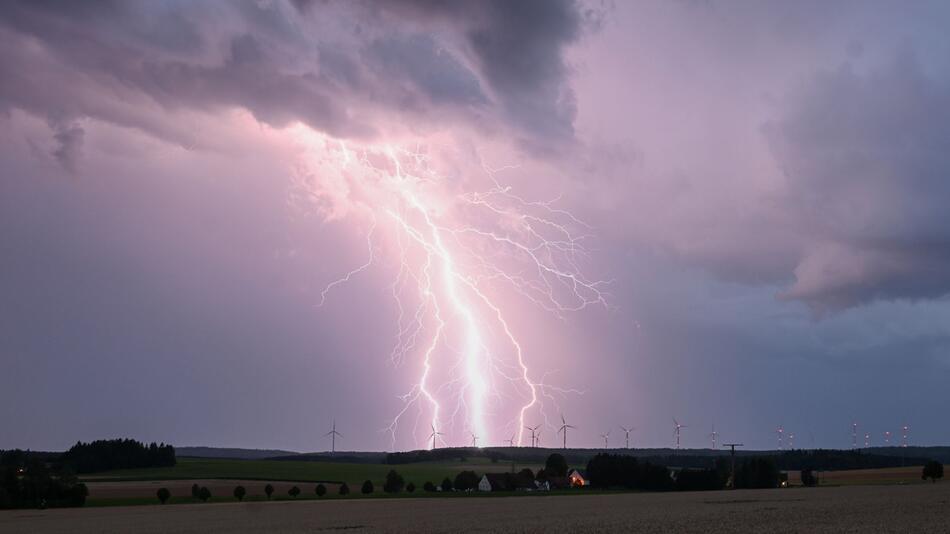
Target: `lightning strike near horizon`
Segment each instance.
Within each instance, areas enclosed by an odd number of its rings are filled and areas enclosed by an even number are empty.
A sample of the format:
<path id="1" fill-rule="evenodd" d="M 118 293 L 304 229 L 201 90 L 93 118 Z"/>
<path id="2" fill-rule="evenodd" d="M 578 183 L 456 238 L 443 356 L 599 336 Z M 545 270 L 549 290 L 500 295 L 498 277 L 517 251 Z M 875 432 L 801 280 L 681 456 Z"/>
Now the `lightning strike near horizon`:
<path id="1" fill-rule="evenodd" d="M 493 434 L 515 432 L 517 445 L 522 445 L 527 416 L 539 416 L 547 422 L 544 400 L 558 404 L 555 396 L 579 390 L 556 387 L 545 382 L 551 369 L 533 370 L 511 322 L 509 296 L 513 294 L 557 317 L 595 305 L 606 306 L 605 281 L 588 279 L 580 268 L 588 253 L 583 241 L 590 238 L 588 225 L 550 201 L 528 201 L 498 180 L 498 174 L 516 167 L 493 169 L 482 165 L 485 192 L 465 192 L 462 180 L 439 175 L 426 148 L 409 149 L 394 145 L 351 146 L 298 125 L 291 131 L 306 149 L 301 186 L 327 219 L 354 217 L 370 221 L 366 235 L 367 257 L 365 262 L 323 287 L 318 305 L 325 305 L 329 292 L 365 271 L 385 257 L 393 257 L 395 275 L 389 289 L 397 309 L 395 342 L 389 356 L 393 366 L 418 365 L 418 377 L 401 399 L 402 405 L 387 428 L 394 448 L 401 421 L 415 410 L 412 437 L 422 447 L 433 447 L 449 429 L 459 435 L 477 435 L 489 444 Z"/>

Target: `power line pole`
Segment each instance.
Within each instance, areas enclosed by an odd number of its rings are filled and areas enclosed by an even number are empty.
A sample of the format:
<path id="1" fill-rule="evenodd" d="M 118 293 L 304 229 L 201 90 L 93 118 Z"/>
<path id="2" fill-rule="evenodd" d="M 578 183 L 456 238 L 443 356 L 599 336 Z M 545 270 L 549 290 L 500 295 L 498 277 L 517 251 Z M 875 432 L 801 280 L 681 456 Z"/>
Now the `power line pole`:
<path id="1" fill-rule="evenodd" d="M 731 447 L 731 471 L 732 485 L 732 489 L 736 489 L 736 482 L 735 459 L 735 448 L 738 447 L 745 446 L 740 443 L 728 443 L 723 445 L 723 447 Z"/>

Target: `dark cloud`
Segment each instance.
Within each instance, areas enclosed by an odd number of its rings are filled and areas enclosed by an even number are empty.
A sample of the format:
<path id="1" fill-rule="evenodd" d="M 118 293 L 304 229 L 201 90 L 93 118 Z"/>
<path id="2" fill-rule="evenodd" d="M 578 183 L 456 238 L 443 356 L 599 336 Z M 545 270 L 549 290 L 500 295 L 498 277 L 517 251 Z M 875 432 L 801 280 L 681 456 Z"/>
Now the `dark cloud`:
<path id="1" fill-rule="evenodd" d="M 0 37 L 5 45 L 0 53 L 0 107 L 18 107 L 44 117 L 90 117 L 140 129 L 186 146 L 198 146 L 194 132 L 182 131 L 167 118 L 167 111 L 184 110 L 211 112 L 234 107 L 248 108 L 258 119 L 279 127 L 298 119 L 319 130 L 341 137 L 370 137 L 379 130 L 379 113 L 413 116 L 413 124 L 450 115 L 478 119 L 479 125 L 511 127 L 527 140 L 562 140 L 571 135 L 574 113 L 563 60 L 564 47 L 578 38 L 581 16 L 573 2 L 422 2 L 349 4 L 344 2 L 251 4 L 222 2 L 206 4 L 11 2 L 0 7 Z"/>
<path id="2" fill-rule="evenodd" d="M 937 297 L 950 293 L 950 212 L 946 205 L 950 192 L 950 86 L 925 74 L 913 54 L 905 51 L 882 67 L 862 73 L 847 64 L 833 71 L 822 73 L 793 97 L 783 117 L 768 123 L 764 129 L 773 153 L 790 184 L 786 204 L 793 221 L 811 242 L 795 270 L 795 283 L 782 297 L 803 300 L 818 311 L 830 311 L 877 299 Z"/>

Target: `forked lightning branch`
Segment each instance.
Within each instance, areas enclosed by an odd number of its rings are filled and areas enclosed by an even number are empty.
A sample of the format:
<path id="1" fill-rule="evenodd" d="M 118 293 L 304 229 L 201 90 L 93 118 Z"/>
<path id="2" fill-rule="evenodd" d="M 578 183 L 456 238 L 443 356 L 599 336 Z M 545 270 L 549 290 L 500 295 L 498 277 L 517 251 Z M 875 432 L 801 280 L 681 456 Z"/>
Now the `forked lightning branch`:
<path id="1" fill-rule="evenodd" d="M 401 397 L 402 405 L 387 428 L 395 448 L 397 434 L 407 425 L 417 447 L 433 447 L 450 441 L 491 443 L 511 440 L 522 446 L 526 424 L 547 423 L 556 412 L 558 396 L 577 390 L 560 388 L 544 382 L 549 370 L 542 355 L 527 354 L 509 317 L 512 303 L 529 303 L 534 309 L 559 316 L 594 305 L 606 306 L 605 281 L 589 279 L 582 271 L 590 227 L 551 201 L 530 201 L 518 195 L 499 181 L 501 171 L 482 166 L 485 190 L 476 193 L 457 189 L 461 181 L 439 174 L 425 150 L 389 145 L 355 146 L 327 137 L 301 126 L 294 133 L 306 148 L 302 185 L 328 217 L 361 218 L 366 227 L 366 260 L 325 286 L 319 304 L 327 304 L 329 292 L 361 275 L 378 261 L 392 261 L 395 275 L 389 288 L 397 311 L 395 320 L 396 340 L 389 356 L 394 365 L 411 365 L 419 374 Z"/>

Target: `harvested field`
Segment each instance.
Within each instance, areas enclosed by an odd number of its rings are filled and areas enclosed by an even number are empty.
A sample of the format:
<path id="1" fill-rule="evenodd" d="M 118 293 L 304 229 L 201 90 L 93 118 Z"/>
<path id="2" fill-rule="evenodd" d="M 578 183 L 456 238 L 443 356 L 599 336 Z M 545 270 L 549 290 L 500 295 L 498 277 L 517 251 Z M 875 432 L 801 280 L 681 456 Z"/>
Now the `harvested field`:
<path id="1" fill-rule="evenodd" d="M 950 519 L 950 483 L 897 486 L 863 486 L 799 489 L 675 493 L 609 494 L 596 495 L 437 499 L 353 499 L 332 501 L 268 502 L 14 511 L 0 512 L 1 532 L 46 534 L 98 532 L 201 533 L 267 532 L 286 533 L 349 530 L 369 532 L 688 532 L 719 533 L 742 532 L 946 532 Z"/>

